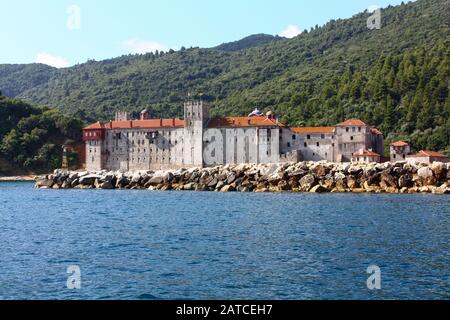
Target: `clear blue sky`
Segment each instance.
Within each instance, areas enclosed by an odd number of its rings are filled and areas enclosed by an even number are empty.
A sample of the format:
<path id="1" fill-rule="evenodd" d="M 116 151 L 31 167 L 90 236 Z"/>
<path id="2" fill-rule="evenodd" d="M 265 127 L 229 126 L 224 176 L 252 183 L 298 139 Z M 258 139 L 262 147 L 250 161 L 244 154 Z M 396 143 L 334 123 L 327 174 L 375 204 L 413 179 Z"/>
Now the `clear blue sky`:
<path id="1" fill-rule="evenodd" d="M 279 34 L 289 26 L 297 26 L 300 30 L 307 29 L 317 24 L 321 25 L 332 19 L 349 17 L 374 5 L 381 7 L 400 4 L 402 0 L 347 0 L 343 1 L 329 0 L 156 0 L 0 0 L 2 11 L 0 21 L 0 38 L 2 42 L 0 53 L 0 63 L 29 63 L 39 61 L 55 63 L 61 66 L 84 62 L 88 59 L 99 60 L 118 56 L 123 54 L 153 50 L 159 48 L 169 48 L 178 49 L 182 46 L 211 47 L 222 43 L 236 40 L 255 33 Z M 80 9 L 79 29 L 76 11 L 67 10 L 73 4 Z"/>

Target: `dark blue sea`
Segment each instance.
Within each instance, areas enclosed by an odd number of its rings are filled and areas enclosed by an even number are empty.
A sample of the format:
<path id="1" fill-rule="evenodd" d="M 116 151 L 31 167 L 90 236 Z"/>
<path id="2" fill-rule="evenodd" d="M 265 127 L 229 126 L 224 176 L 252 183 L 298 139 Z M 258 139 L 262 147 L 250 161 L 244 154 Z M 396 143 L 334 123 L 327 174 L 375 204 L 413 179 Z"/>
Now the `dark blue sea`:
<path id="1" fill-rule="evenodd" d="M 0 299 L 450 299 L 450 196 L 422 195 L 312 194 L 262 194 L 76 190 L 62 191 L 33 189 L 33 183 L 0 183 Z M 367 286 L 367 267 L 377 265 L 381 271 L 381 290 L 369 290 Z M 68 266 L 78 266 L 80 271 L 80 289 L 67 289 Z"/>

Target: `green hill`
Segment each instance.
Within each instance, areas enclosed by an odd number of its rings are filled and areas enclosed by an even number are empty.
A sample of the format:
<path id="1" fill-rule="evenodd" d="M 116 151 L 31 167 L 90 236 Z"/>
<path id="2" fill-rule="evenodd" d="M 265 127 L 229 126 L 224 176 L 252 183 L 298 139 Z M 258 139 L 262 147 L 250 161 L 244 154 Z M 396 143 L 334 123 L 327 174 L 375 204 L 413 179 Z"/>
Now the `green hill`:
<path id="1" fill-rule="evenodd" d="M 264 34 L 255 34 L 257 35 L 252 35 L 244 38 L 235 42 L 225 43 L 214 48 L 219 50 L 231 52 L 261 46 L 265 44 L 271 43 L 282 39 L 281 37 Z"/>
<path id="2" fill-rule="evenodd" d="M 255 46 L 240 42 L 223 47 L 207 49 L 193 48 L 154 54 L 130 55 L 98 62 L 92 61 L 69 68 L 57 70 L 42 67 L 36 71 L 36 78 L 25 74 L 30 69 L 15 69 L 14 74 L 5 70 L 10 66 L 0 66 L 0 87 L 4 92 L 38 104 L 57 107 L 67 113 L 75 113 L 88 122 L 111 118 L 115 110 L 126 109 L 132 111 L 150 108 L 157 117 L 182 116 L 182 103 L 189 92 L 210 101 L 215 115 L 245 115 L 256 106 L 273 111 L 290 125 L 331 125 L 348 118 L 357 117 L 379 127 L 386 133 L 388 142 L 399 138 L 411 140 L 416 149 L 436 149 L 450 151 L 449 59 L 450 55 L 450 0 L 419 0 L 382 10 L 382 29 L 369 31 L 367 24 L 368 12 L 359 13 L 349 19 L 332 20 L 322 27 L 318 26 L 293 39 L 280 39 Z"/>
<path id="3" fill-rule="evenodd" d="M 62 156 L 62 146 L 68 139 L 77 142 L 81 142 L 81 136 L 82 122 L 74 118 L 64 115 L 56 109 L 34 107 L 22 101 L 9 99 L 0 95 L 0 175 L 7 175 L 34 172 L 47 172 L 61 166 Z"/>

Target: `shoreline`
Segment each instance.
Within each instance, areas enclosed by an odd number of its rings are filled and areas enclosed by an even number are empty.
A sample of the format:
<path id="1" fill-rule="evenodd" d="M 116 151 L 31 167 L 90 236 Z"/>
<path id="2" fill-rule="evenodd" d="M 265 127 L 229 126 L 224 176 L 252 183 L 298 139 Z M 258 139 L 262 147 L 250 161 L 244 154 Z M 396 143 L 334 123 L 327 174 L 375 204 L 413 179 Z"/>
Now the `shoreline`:
<path id="1" fill-rule="evenodd" d="M 27 182 L 36 181 L 36 175 L 22 175 L 18 176 L 0 176 L 0 182 Z"/>
<path id="2" fill-rule="evenodd" d="M 450 163 L 414 164 L 403 162 L 378 164 L 374 163 L 369 164 L 314 162 L 301 162 L 295 163 L 251 165 L 247 164 L 173 170 L 165 171 L 109 172 L 105 170 L 97 172 L 74 172 L 62 170 L 57 170 L 52 174 L 38 177 L 34 188 L 43 189 L 114 189 L 176 191 L 238 192 L 293 192 L 326 193 L 415 193 L 450 194 Z"/>
<path id="3" fill-rule="evenodd" d="M 24 176 L 0 176 L 0 182 L 29 182 L 36 181 L 37 176 L 35 175 L 26 175 Z"/>

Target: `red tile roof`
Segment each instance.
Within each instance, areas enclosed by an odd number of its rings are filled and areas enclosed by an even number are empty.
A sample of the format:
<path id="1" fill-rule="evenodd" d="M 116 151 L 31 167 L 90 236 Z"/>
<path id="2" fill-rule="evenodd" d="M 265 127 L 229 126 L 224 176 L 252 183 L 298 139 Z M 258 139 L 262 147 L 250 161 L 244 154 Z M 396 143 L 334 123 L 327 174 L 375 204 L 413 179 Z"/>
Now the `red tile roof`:
<path id="1" fill-rule="evenodd" d="M 98 122 L 93 124 L 92 124 L 84 128 L 85 129 L 89 130 L 90 129 L 103 129 L 104 127 L 104 125 L 102 123 Z"/>
<path id="2" fill-rule="evenodd" d="M 373 134 L 378 135 L 384 135 L 380 130 L 376 128 L 372 128 L 371 130 Z"/>
<path id="3" fill-rule="evenodd" d="M 335 127 L 297 127 L 295 128 L 291 128 L 291 129 L 293 132 L 302 134 L 303 133 L 334 133 L 335 131 Z"/>
<path id="4" fill-rule="evenodd" d="M 98 122 L 85 128 L 86 129 L 133 129 L 131 128 L 138 129 L 144 129 L 167 128 L 180 128 L 184 127 L 184 120 L 176 119 L 149 119 L 151 120 L 116 121 L 112 121 L 108 123 L 104 124 Z"/>
<path id="5" fill-rule="evenodd" d="M 284 127 L 284 125 L 280 123 L 275 119 L 264 116 L 259 117 L 234 117 L 216 118 L 211 120 L 208 126 L 210 128 L 233 127 L 271 127 L 275 126 L 280 127 Z"/>
<path id="6" fill-rule="evenodd" d="M 369 126 L 366 123 L 358 119 L 352 119 L 338 124 L 335 126 Z"/>
<path id="7" fill-rule="evenodd" d="M 402 147 L 409 146 L 409 143 L 404 141 L 399 141 L 391 143 L 391 146 L 396 147 Z"/>
<path id="8" fill-rule="evenodd" d="M 443 158 L 447 158 L 449 157 L 441 153 L 433 151 L 426 151 L 423 150 L 411 156 L 424 157 L 432 157 Z"/>
<path id="9" fill-rule="evenodd" d="M 381 155 L 372 151 L 368 150 L 365 150 L 361 151 L 363 152 L 359 151 L 353 154 L 353 156 L 359 157 L 362 156 L 370 156 L 381 157 Z"/>

